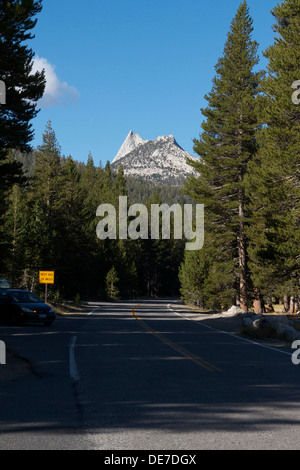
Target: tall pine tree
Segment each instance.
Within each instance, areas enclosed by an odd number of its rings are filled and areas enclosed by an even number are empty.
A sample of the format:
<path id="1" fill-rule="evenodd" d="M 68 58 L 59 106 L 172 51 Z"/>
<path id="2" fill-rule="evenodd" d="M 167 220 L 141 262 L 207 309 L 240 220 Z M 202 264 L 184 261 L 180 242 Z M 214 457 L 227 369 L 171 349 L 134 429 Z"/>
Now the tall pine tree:
<path id="1" fill-rule="evenodd" d="M 30 150 L 29 144 L 33 138 L 33 133 L 31 121 L 38 112 L 36 108 L 37 102 L 42 96 L 45 88 L 45 77 L 43 72 L 32 73 L 34 52 L 25 44 L 34 37 L 30 32 L 35 26 L 37 21 L 35 17 L 42 9 L 41 0 L 0 0 L 0 78 L 6 85 L 6 104 L 0 106 L 0 125 L 1 129 L 0 142 L 0 155 L 2 159 L 8 149 Z"/>
<path id="2" fill-rule="evenodd" d="M 57 214 L 57 207 L 59 204 L 62 182 L 62 169 L 61 152 L 60 147 L 50 121 L 48 121 L 43 137 L 43 143 L 38 148 L 36 154 L 36 164 L 31 187 L 29 205 L 35 208 L 33 215 L 37 210 L 38 216 L 38 226 L 43 234 L 36 249 L 40 254 L 43 264 L 39 269 L 46 270 L 50 270 L 54 269 L 54 263 L 56 258 L 55 249 L 57 233 L 60 231 L 60 223 Z"/>
<path id="3" fill-rule="evenodd" d="M 206 241 L 205 248 L 210 254 L 212 264 L 209 276 L 210 289 L 214 289 L 216 298 L 220 297 L 223 304 L 234 302 L 238 299 L 243 310 L 248 311 L 248 296 L 247 241 L 245 232 L 246 212 L 246 201 L 244 187 L 244 180 L 247 170 L 247 164 L 253 157 L 257 149 L 255 135 L 257 124 L 255 105 L 260 73 L 253 70 L 258 63 L 257 42 L 252 40 L 253 24 L 246 1 L 242 1 L 231 26 L 222 56 L 216 66 L 216 74 L 211 92 L 205 97 L 209 106 L 201 111 L 206 120 L 202 124 L 203 131 L 199 139 L 194 139 L 194 150 L 201 158 L 197 163 L 190 162 L 199 174 L 198 178 L 190 177 L 185 190 L 197 202 L 205 204 L 205 219 Z M 228 293 L 224 300 L 224 291 Z"/>
<path id="4" fill-rule="evenodd" d="M 274 43 L 264 54 L 268 60 L 267 74 L 262 83 L 262 95 L 259 108 L 259 116 L 262 126 L 257 136 L 260 148 L 256 157 L 249 165 L 249 173 L 247 179 L 247 192 L 250 199 L 251 219 L 248 234 L 250 239 L 249 252 L 253 283 L 257 294 L 255 307 L 257 312 L 261 311 L 260 298 L 262 294 L 269 297 L 289 295 L 293 297 L 299 295 L 300 269 L 299 255 L 300 237 L 300 138 L 300 106 L 293 102 L 293 83 L 300 79 L 300 4 L 298 0 L 284 0 L 273 9 L 273 15 L 276 20 L 274 28 L 276 38 Z"/>
<path id="5" fill-rule="evenodd" d="M 22 166 L 9 156 L 10 151 L 18 149 L 22 151 L 30 151 L 30 145 L 33 135 L 31 120 L 35 117 L 38 111 L 36 108 L 37 102 L 42 96 L 45 88 L 45 78 L 43 72 L 32 73 L 33 58 L 34 53 L 28 46 L 28 41 L 35 37 L 30 33 L 36 24 L 36 16 L 41 10 L 41 1 L 27 0 L 0 0 L 0 79 L 5 85 L 5 103 L 0 104 L 0 221 L 7 207 L 7 191 L 17 182 L 22 182 Z M 0 231 L 0 272 L 6 269 L 3 262 L 7 246 L 4 234 Z"/>

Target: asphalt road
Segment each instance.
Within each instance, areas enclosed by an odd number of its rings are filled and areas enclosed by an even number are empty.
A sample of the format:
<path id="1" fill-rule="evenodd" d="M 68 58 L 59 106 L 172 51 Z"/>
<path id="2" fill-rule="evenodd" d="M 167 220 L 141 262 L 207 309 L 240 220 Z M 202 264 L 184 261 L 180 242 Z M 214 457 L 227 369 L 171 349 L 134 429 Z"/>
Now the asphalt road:
<path id="1" fill-rule="evenodd" d="M 52 328 L 35 325 L 15 327 L 0 325 L 0 340 L 5 341 L 9 353 L 6 365 L 0 365 L 0 449 L 117 450 L 171 450 L 300 449 L 300 367 L 293 364 L 289 350 L 267 348 L 186 319 L 169 309 L 170 300 L 115 303 L 96 303 L 88 307 L 86 314 L 58 318 Z"/>

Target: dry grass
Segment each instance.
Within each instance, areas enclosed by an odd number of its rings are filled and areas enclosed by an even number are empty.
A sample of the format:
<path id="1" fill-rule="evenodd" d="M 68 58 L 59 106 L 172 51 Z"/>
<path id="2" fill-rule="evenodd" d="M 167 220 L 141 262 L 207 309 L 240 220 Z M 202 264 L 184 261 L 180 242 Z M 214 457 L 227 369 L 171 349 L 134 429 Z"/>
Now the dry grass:
<path id="1" fill-rule="evenodd" d="M 61 315 L 72 315 L 84 313 L 86 311 L 86 307 L 79 305 L 81 304 L 70 303 L 64 304 L 66 303 L 62 303 L 60 304 L 51 304 L 51 305 L 55 310 L 56 314 Z"/>
<path id="2" fill-rule="evenodd" d="M 203 314 L 207 314 L 207 315 L 211 314 L 215 314 L 222 313 L 221 311 L 214 310 L 201 308 L 194 305 L 192 305 L 186 304 L 185 307 L 192 311 L 193 311 L 193 313 Z"/>

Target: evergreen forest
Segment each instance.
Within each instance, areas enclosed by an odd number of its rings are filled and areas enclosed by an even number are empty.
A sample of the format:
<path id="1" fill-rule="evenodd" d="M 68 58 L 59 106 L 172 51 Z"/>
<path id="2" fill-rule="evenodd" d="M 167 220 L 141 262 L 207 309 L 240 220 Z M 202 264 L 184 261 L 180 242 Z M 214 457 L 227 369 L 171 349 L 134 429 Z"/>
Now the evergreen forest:
<path id="1" fill-rule="evenodd" d="M 32 60 L 35 54 L 30 48 L 30 41 L 43 1 L 0 1 L 0 80 L 6 84 L 6 105 L 0 105 L 0 278 L 9 279 L 11 286 L 31 290 L 42 296 L 44 286 L 39 285 L 39 271 L 55 271 L 55 285 L 48 288 L 51 302 L 172 296 L 204 309 L 223 310 L 237 304 L 245 311 L 253 308 L 256 313 L 263 312 L 265 302 L 282 302 L 286 311 L 299 311 L 300 269 L 300 104 L 297 98 L 300 94 L 300 0 L 283 0 L 271 11 L 274 18 L 274 43 L 263 53 L 268 63 L 266 70 L 260 70 L 258 51 L 259 45 L 253 36 L 253 22 L 246 0 L 242 1 L 232 21 L 222 55 L 216 65 L 211 89 L 205 96 L 207 105 L 201 112 L 203 120 L 199 136 L 194 138 L 194 152 L 200 158 L 188 161 L 197 174 L 189 177 L 182 188 L 153 184 L 140 179 L 126 178 L 121 165 L 117 173 L 113 173 L 109 162 L 97 165 L 90 153 L 84 163 L 62 154 L 51 121 L 46 124 L 42 143 L 36 150 L 31 147 L 34 119 L 38 112 L 38 102 L 45 90 L 45 75 L 39 72 L 32 74 Z M 185 240 L 141 240 L 100 240 L 96 235 L 97 223 L 96 210 L 100 204 L 111 204 L 118 208 L 119 196 L 128 196 L 128 203 L 158 204 L 191 203 L 205 205 L 205 246 L 199 251 L 185 251 Z"/>

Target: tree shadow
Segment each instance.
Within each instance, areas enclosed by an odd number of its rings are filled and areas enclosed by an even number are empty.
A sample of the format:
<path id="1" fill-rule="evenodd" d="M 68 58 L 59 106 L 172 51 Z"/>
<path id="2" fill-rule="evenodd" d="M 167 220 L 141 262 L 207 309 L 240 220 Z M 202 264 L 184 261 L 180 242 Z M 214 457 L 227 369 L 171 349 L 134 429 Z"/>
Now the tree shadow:
<path id="1" fill-rule="evenodd" d="M 153 331 L 144 329 L 131 313 L 132 301 L 101 305 L 91 316 L 83 315 L 60 317 L 52 328 L 34 326 L 1 329 L 1 334 L 6 330 L 3 340 L 11 338 L 10 344 L 19 351 L 30 351 L 31 358 L 39 354 L 37 370 L 43 372 L 20 378 L 16 381 L 0 383 L 1 415 L 0 432 L 5 433 L 46 431 L 71 433 L 87 429 L 93 433 L 104 432 L 113 433 L 120 429 L 145 431 L 154 430 L 183 433 L 198 432 L 261 432 L 272 429 L 289 429 L 300 424 L 299 410 L 299 369 L 293 365 L 289 356 L 255 346 L 219 332 L 197 327 L 193 323 L 168 314 L 166 308 L 170 299 L 158 302 L 154 300 L 139 307 L 138 313 Z M 75 355 L 80 377 L 75 384 L 69 376 L 69 342 L 74 334 L 77 338 Z M 205 367 L 207 363 L 215 365 L 220 370 L 210 370 Z M 177 351 L 170 347 L 171 342 L 180 346 Z M 182 351 L 189 351 L 190 357 L 185 356 Z M 199 359 L 198 363 L 192 360 L 193 356 Z"/>

